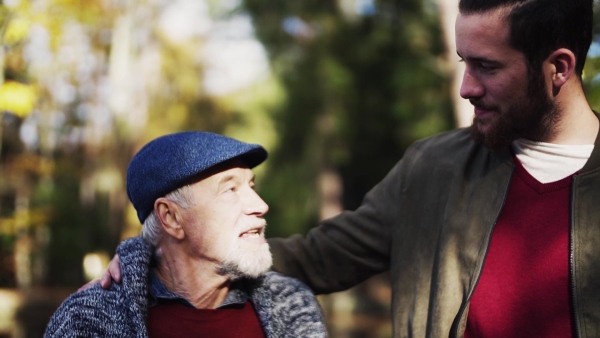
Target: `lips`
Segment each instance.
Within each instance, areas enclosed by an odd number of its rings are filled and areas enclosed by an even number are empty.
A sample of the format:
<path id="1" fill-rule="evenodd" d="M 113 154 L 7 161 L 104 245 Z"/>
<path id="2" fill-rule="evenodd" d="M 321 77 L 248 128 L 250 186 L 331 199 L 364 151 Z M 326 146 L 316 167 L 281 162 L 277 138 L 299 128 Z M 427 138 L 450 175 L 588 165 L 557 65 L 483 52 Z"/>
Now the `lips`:
<path id="1" fill-rule="evenodd" d="M 242 233 L 241 233 L 239 237 L 247 237 L 249 238 L 258 237 L 262 236 L 264 228 L 265 227 L 257 227 L 259 228 L 254 228 Z"/>
<path id="2" fill-rule="evenodd" d="M 483 105 L 479 102 L 474 101 L 470 100 L 471 103 L 474 107 L 474 112 L 476 116 L 481 117 L 490 114 L 494 112 L 494 108 Z"/>
<path id="3" fill-rule="evenodd" d="M 485 116 L 492 113 L 492 111 L 490 110 L 484 109 L 477 107 L 476 106 L 474 112 L 476 116 L 480 117 Z"/>
<path id="4" fill-rule="evenodd" d="M 254 227 L 240 234 L 239 237 L 241 239 L 245 242 L 253 243 L 263 245 L 266 241 L 266 240 L 264 236 L 264 232 L 265 226 L 260 226 L 258 227 Z"/>
<path id="5" fill-rule="evenodd" d="M 264 219 L 257 219 L 250 222 L 245 226 L 243 230 L 239 235 L 240 238 L 249 239 L 264 238 L 264 232 L 266 227 L 266 223 Z"/>

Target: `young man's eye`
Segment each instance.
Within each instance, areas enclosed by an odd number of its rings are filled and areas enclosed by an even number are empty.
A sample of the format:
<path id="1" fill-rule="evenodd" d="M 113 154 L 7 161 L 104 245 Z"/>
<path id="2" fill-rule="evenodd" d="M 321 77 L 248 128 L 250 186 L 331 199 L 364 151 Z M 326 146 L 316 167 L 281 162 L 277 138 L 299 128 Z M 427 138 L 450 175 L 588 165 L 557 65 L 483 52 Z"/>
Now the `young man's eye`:
<path id="1" fill-rule="evenodd" d="M 492 71 L 496 69 L 496 67 L 492 65 L 481 63 L 479 63 L 478 66 L 479 69 L 483 71 L 488 72 Z"/>

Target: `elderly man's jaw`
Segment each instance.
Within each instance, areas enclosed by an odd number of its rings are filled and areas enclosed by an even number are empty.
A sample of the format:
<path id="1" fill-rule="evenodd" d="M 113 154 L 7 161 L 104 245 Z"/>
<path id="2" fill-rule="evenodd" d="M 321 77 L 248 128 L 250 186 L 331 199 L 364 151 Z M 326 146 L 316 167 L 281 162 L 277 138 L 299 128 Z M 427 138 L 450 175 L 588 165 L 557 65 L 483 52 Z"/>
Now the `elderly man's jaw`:
<path id="1" fill-rule="evenodd" d="M 254 278 L 258 277 L 268 271 L 272 264 L 272 258 L 269 246 L 264 237 L 264 230 L 266 226 L 264 219 L 256 219 L 253 223 L 243 227 L 238 237 L 234 239 L 231 249 L 223 261 L 217 268 L 217 273 L 226 277 L 231 280 L 236 280 L 243 277 Z"/>

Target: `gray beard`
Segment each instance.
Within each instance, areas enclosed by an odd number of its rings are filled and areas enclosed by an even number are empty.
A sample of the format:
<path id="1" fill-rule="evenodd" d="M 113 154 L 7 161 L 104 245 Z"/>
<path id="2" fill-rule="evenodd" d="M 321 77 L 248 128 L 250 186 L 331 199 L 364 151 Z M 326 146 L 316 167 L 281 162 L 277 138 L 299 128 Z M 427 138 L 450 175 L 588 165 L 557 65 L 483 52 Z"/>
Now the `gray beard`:
<path id="1" fill-rule="evenodd" d="M 265 274 L 269 270 L 268 268 L 256 273 L 251 273 L 243 271 L 240 268 L 236 263 L 230 262 L 226 262 L 221 264 L 217 268 L 217 274 L 225 277 L 231 281 L 235 281 L 244 278 L 250 278 L 252 279 L 257 278 Z"/>
<path id="2" fill-rule="evenodd" d="M 240 269 L 237 264 L 230 262 L 226 262 L 228 263 L 220 264 L 217 268 L 217 274 L 226 277 L 228 280 L 233 281 L 243 278 L 255 278 L 259 276 L 250 276 L 242 271 Z"/>

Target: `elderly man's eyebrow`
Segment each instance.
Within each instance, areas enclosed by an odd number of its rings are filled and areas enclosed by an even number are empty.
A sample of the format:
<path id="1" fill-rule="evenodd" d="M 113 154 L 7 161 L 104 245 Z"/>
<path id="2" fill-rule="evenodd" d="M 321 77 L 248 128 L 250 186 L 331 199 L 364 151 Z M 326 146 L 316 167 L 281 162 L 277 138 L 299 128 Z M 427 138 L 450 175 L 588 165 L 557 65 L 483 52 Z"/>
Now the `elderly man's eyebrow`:
<path id="1" fill-rule="evenodd" d="M 221 185 L 227 183 L 236 179 L 236 176 L 231 174 L 230 174 L 222 176 L 218 181 L 218 184 Z"/>
<path id="2" fill-rule="evenodd" d="M 238 182 L 243 178 L 238 175 L 232 174 L 226 174 L 218 179 L 217 181 L 217 185 L 219 188 L 226 184 L 230 182 L 238 183 Z M 255 182 L 255 177 L 256 177 L 253 173 L 252 176 L 249 178 L 248 183 L 253 186 L 254 186 Z"/>

